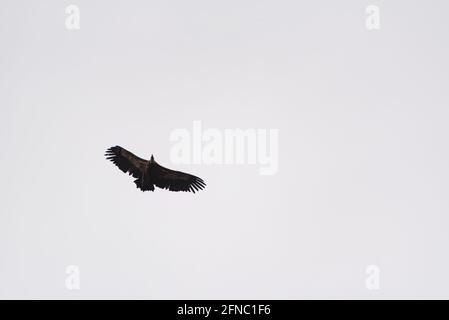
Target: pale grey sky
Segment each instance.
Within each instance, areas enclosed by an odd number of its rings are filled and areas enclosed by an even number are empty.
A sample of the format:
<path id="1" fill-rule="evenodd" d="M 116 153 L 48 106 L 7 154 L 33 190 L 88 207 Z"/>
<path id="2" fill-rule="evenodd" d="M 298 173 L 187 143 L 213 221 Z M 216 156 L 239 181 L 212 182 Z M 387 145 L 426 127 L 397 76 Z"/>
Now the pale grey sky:
<path id="1" fill-rule="evenodd" d="M 449 114 L 448 1 L 296 1 L 97 1 L 33 1 L 1 0 L 0 5 L 0 162 L 0 298 L 265 298 L 448 298 L 449 190 L 448 118 Z M 274 176 L 260 176 L 256 166 L 172 165 L 169 160 L 170 134 L 176 128 L 191 128 L 193 120 L 201 120 L 206 128 L 279 128 L 279 172 Z M 145 158 L 153 154 L 161 164 L 196 174 L 207 182 L 207 189 L 197 194 L 181 194 L 158 190 L 152 194 L 138 191 L 130 179 L 102 157 L 106 148 L 118 144 Z M 80 30 L 65 29 L 65 7 L 72 3 L 80 7 Z M 367 31 L 365 7 L 374 4 L 380 8 L 380 30 Z M 68 290 L 65 285 L 67 265 L 79 265 L 81 290 Z M 367 265 L 380 267 L 380 290 L 368 290 L 365 286 Z"/>

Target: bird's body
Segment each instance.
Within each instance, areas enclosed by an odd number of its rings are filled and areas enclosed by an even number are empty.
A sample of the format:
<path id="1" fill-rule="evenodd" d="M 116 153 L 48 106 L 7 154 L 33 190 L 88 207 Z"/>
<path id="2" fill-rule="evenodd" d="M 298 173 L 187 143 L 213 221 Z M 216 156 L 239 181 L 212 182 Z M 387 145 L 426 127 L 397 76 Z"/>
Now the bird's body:
<path id="1" fill-rule="evenodd" d="M 153 191 L 155 190 L 154 186 L 172 191 L 178 191 L 195 192 L 203 189 L 206 185 L 202 179 L 192 175 L 178 171 L 171 170 L 161 166 L 155 161 L 153 156 L 151 156 L 150 160 L 145 160 L 134 155 L 134 154 L 119 146 L 109 148 L 106 152 L 106 158 L 111 161 L 122 171 L 131 175 L 136 179 L 134 182 L 137 188 L 141 189 L 143 191 Z"/>

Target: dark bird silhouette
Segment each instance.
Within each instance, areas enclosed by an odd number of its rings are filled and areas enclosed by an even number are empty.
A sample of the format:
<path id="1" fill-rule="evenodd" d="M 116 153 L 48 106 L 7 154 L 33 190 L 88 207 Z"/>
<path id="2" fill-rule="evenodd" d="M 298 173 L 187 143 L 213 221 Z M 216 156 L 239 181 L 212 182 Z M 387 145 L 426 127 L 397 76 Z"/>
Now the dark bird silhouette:
<path id="1" fill-rule="evenodd" d="M 152 154 L 150 160 L 145 160 L 138 157 L 120 146 L 115 146 L 108 149 L 105 155 L 107 159 L 112 161 L 120 170 L 131 175 L 136 179 L 134 182 L 138 188 L 144 191 L 154 191 L 154 186 L 172 191 L 195 192 L 203 189 L 206 185 L 202 179 L 193 175 L 168 169 L 159 165 L 154 159 Z"/>

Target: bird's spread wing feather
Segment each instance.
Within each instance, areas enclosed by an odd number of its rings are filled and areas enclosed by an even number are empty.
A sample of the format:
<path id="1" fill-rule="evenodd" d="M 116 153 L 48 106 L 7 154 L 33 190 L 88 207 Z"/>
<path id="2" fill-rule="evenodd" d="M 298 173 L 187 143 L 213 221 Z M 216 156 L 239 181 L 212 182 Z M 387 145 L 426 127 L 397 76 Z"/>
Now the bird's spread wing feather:
<path id="1" fill-rule="evenodd" d="M 195 192 L 203 189 L 206 185 L 204 181 L 200 178 L 190 174 L 185 173 L 178 171 L 171 170 L 161 166 L 155 162 L 150 164 L 151 168 L 151 172 L 153 173 L 152 178 L 153 181 L 156 186 L 163 189 L 167 189 L 171 191 L 178 191 Z"/>
<path id="2" fill-rule="evenodd" d="M 119 146 L 114 146 L 107 150 L 105 155 L 107 159 L 112 161 L 120 170 L 131 175 L 136 178 L 140 178 L 145 171 L 145 168 L 147 161 L 138 157 L 132 153 L 123 148 Z"/>

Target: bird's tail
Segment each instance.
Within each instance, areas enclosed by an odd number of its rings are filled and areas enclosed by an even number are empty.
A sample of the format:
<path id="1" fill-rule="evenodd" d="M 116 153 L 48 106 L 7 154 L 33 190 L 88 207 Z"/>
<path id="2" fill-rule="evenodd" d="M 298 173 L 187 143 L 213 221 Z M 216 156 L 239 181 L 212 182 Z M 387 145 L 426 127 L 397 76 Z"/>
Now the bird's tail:
<path id="1" fill-rule="evenodd" d="M 136 185 L 136 187 L 143 191 L 154 191 L 154 185 L 149 183 L 144 183 L 142 179 L 143 178 L 139 178 L 134 181 L 134 182 Z"/>

